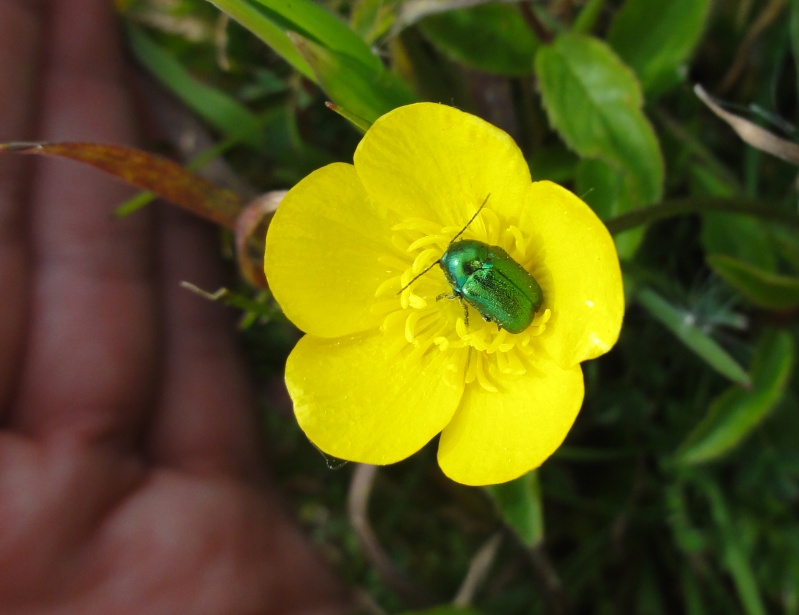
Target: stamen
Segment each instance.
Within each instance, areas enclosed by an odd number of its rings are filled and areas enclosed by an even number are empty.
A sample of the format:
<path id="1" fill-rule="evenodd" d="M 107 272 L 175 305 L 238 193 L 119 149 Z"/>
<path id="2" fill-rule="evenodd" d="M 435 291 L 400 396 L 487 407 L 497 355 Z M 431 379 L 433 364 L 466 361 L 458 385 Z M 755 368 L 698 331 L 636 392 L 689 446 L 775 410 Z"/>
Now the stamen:
<path id="1" fill-rule="evenodd" d="M 370 307 L 370 313 L 376 315 L 385 315 L 396 310 L 396 299 L 392 298 L 390 299 L 379 300 L 372 303 Z"/>
<path id="2" fill-rule="evenodd" d="M 476 370 L 477 382 L 486 390 L 493 393 L 498 392 L 498 388 L 492 383 L 483 369 L 484 357 L 479 357 L 473 362 L 477 365 Z"/>
<path id="3" fill-rule="evenodd" d="M 448 350 L 450 346 L 450 343 L 447 337 L 443 336 L 438 336 L 433 339 L 433 341 L 439 348 L 442 352 Z"/>
<path id="4" fill-rule="evenodd" d="M 440 231 L 440 226 L 433 222 L 422 218 L 410 218 L 391 227 L 391 231 L 412 231 L 422 235 L 432 235 Z"/>
<path id="5" fill-rule="evenodd" d="M 415 294 L 410 294 L 408 300 L 409 307 L 419 310 L 427 307 L 427 301 L 423 298 Z"/>
<path id="6" fill-rule="evenodd" d="M 405 322 L 405 338 L 408 342 L 412 344 L 416 342 L 415 327 L 421 317 L 421 313 L 417 311 L 412 311 L 408 316 Z"/>
<path id="7" fill-rule="evenodd" d="M 476 358 L 471 356 L 467 366 L 464 379 L 466 384 L 471 384 L 476 380 L 477 376 L 477 363 L 479 362 L 479 358 Z"/>
<path id="8" fill-rule="evenodd" d="M 376 288 L 374 310 L 385 315 L 381 328 L 390 344 L 392 351 L 406 353 L 424 363 L 443 353 L 447 371 L 456 379 L 468 385 L 475 383 L 485 391 L 498 392 L 501 379 L 522 376 L 530 370 L 539 345 L 533 340 L 545 330 L 552 313 L 548 308 L 538 313 L 528 329 L 518 334 L 512 334 L 493 323 L 484 321 L 473 307 L 467 306 L 469 313 L 468 326 L 461 305 L 453 307 L 450 301 L 432 301 L 433 297 L 454 295 L 443 275 L 427 275 L 426 270 L 432 271 L 453 238 L 463 227 L 449 229 L 425 220 L 411 219 L 394 226 L 393 243 L 398 252 L 389 254 L 379 261 L 386 264 L 387 270 L 395 272 Z M 502 245 L 517 262 L 523 262 L 529 251 L 524 234 L 515 226 L 506 224 L 491 210 L 481 210 L 463 235 L 493 245 Z"/>
<path id="9" fill-rule="evenodd" d="M 431 245 L 435 245 L 440 246 L 442 239 L 445 246 L 448 242 L 441 237 L 437 235 L 428 236 L 422 237 L 418 239 L 409 245 L 406 249 L 407 252 L 413 252 L 421 248 L 426 247 Z"/>
<path id="10" fill-rule="evenodd" d="M 539 313 L 534 320 L 533 324 L 539 326 L 545 325 L 550 319 L 552 314 L 551 309 L 546 308 L 543 313 Z"/>
<path id="11" fill-rule="evenodd" d="M 512 225 L 506 229 L 506 233 L 511 236 L 514 243 L 514 249 L 511 253 L 517 262 L 524 262 L 526 259 L 525 243 L 520 230 L 516 226 Z"/>
<path id="12" fill-rule="evenodd" d="M 501 329 L 494 337 L 494 338 L 489 344 L 486 349 L 486 353 L 493 353 L 500 349 L 504 344 L 508 335 L 507 331 Z"/>
<path id="13" fill-rule="evenodd" d="M 381 283 L 376 290 L 374 296 L 379 297 L 382 295 L 394 294 L 393 292 L 396 287 L 401 280 L 401 277 L 397 276 L 392 276 Z"/>

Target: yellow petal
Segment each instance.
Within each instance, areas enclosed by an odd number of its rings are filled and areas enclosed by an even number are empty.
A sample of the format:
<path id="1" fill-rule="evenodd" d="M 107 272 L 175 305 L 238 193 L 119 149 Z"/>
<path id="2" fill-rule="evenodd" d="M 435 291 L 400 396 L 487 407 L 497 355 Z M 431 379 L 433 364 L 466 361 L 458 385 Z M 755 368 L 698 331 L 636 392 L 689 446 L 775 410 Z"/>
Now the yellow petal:
<path id="1" fill-rule="evenodd" d="M 368 194 L 384 206 L 406 217 L 419 217 L 448 225 L 463 226 L 490 192 L 490 207 L 512 218 L 519 210 L 531 179 L 528 166 L 519 148 L 508 134 L 479 118 L 448 106 L 430 103 L 418 103 L 393 110 L 376 120 L 359 145 L 354 156 L 356 170 Z"/>
<path id="2" fill-rule="evenodd" d="M 421 358 L 407 351 L 392 352 L 383 333 L 376 331 L 332 340 L 308 336 L 301 339 L 288 359 L 285 378 L 299 424 L 310 440 L 325 453 L 346 460 L 375 464 L 388 464 L 404 459 L 420 449 L 450 421 L 463 391 L 463 383 L 445 371 L 445 354 L 434 350 L 430 356 Z"/>
<path id="3" fill-rule="evenodd" d="M 536 245 L 540 266 L 534 273 L 544 292 L 544 307 L 553 310 L 546 330 L 539 339 L 546 349 L 562 368 L 567 368 L 606 353 L 618 339 L 624 313 L 624 297 L 619 261 L 613 240 L 603 223 L 585 203 L 566 189 L 547 181 L 532 183 L 525 200 L 525 209 L 521 224 L 525 230 L 532 229 L 532 243 Z"/>
<path id="4" fill-rule="evenodd" d="M 564 371 L 550 361 L 541 359 L 534 368 L 518 379 L 500 383 L 500 392 L 490 392 L 479 386 L 468 386 L 453 419 L 443 432 L 439 443 L 438 460 L 444 473 L 453 480 L 468 485 L 483 485 L 501 483 L 515 478 L 540 465 L 560 446 L 573 423 L 581 406 L 584 392 L 581 368 L 577 366 Z"/>
<path id="5" fill-rule="evenodd" d="M 287 194 L 278 208 L 268 230 L 266 242 L 265 272 L 272 292 L 286 315 L 294 324 L 305 332 L 324 337 L 335 337 L 354 333 L 379 326 L 383 316 L 373 312 L 376 288 L 388 278 L 386 265 L 381 260 L 390 248 L 390 222 L 386 221 L 386 213 L 372 207 L 358 180 L 353 165 L 337 163 L 319 169 L 302 180 Z"/>

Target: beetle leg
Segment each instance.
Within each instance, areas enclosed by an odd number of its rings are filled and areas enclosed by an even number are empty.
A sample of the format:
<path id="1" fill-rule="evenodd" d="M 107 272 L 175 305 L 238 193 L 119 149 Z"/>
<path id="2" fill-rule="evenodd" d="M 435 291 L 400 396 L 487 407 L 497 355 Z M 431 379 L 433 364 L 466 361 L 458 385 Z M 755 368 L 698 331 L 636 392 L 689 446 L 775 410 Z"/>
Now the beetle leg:
<path id="1" fill-rule="evenodd" d="M 464 310 L 464 316 L 465 326 L 467 330 L 469 327 L 469 317 L 468 308 L 462 296 L 459 295 L 459 299 L 462 306 Z"/>
<path id="2" fill-rule="evenodd" d="M 469 323 L 469 318 L 467 305 L 463 298 L 464 297 L 460 294 L 456 292 L 452 294 L 442 293 L 436 296 L 436 300 L 447 299 L 451 300 L 455 299 L 459 300 L 464 310 L 464 320 L 466 328 L 468 329 Z"/>

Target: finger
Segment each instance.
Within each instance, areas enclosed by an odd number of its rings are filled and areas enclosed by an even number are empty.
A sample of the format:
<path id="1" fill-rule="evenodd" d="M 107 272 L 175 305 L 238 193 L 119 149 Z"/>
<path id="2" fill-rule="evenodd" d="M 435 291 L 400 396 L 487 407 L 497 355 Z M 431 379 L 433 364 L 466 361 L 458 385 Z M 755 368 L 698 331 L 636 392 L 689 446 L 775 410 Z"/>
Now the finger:
<path id="1" fill-rule="evenodd" d="M 188 281 L 204 289 L 214 290 L 222 286 L 218 255 L 218 233 L 212 228 L 180 212 L 166 211 L 161 229 L 161 250 L 163 266 L 163 295 L 165 299 L 165 330 L 166 340 L 165 373 L 161 401 L 152 432 L 150 447 L 156 462 L 199 473 L 218 472 L 251 477 L 260 475 L 261 465 L 258 443 L 260 431 L 255 416 L 251 387 L 234 343 L 232 315 L 229 309 L 190 292 L 180 286 L 179 281 Z"/>
<path id="2" fill-rule="evenodd" d="M 39 435 L 70 435 L 88 439 L 129 438 L 152 391 L 155 326 L 153 267 L 147 215 L 136 215 L 118 222 L 112 218 L 112 209 L 130 194 L 127 188 L 97 172 L 78 165 L 45 160 L 37 166 L 31 198 L 31 222 L 33 282 L 29 340 L 17 411 L 11 420 L 23 430 Z M 123 81 L 123 69 L 115 34 L 115 27 L 107 0 L 55 0 L 48 5 L 49 28 L 45 36 L 51 45 L 45 59 L 41 95 L 40 139 L 131 142 L 134 136 L 130 98 Z"/>
<path id="3" fill-rule="evenodd" d="M 4 289 L 0 310 L 0 419 L 4 418 L 5 412 L 13 387 L 19 376 L 18 370 L 24 336 L 29 294 L 28 278 L 26 272 L 28 261 L 27 257 L 26 210 L 23 206 L 27 183 L 26 168 L 22 159 L 0 154 L 0 287 Z M 6 0 L 0 3 L 0 142 L 27 140 L 32 138 L 34 87 L 36 83 L 39 65 L 38 41 L 43 39 L 41 5 L 27 0 Z"/>

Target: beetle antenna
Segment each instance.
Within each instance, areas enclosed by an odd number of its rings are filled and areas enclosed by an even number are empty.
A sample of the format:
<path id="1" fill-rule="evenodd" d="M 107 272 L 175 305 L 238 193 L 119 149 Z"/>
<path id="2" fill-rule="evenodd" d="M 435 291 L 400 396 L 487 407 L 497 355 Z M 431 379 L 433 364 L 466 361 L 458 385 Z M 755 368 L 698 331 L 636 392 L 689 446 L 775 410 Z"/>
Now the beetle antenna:
<path id="1" fill-rule="evenodd" d="M 490 196 L 490 192 L 484 200 L 478 209 L 473 215 L 462 229 L 453 238 L 450 242 L 449 246 L 450 245 L 455 242 L 456 239 L 462 235 L 469 226 L 475 219 L 480 212 L 486 204 Z"/>
<path id="2" fill-rule="evenodd" d="M 438 259 L 413 278 L 396 293 L 398 295 L 402 293 L 406 289 L 414 282 L 429 271 L 436 265 L 440 263 L 440 259 Z"/>
<path id="3" fill-rule="evenodd" d="M 474 220 L 486 204 L 490 196 L 490 192 L 480 206 L 466 224 L 453 238 L 448 245 L 452 245 L 458 237 L 460 237 Z M 442 259 L 438 259 L 413 278 L 397 292 L 398 296 L 400 294 L 418 279 L 432 269 L 436 265 L 440 263 Z"/>

